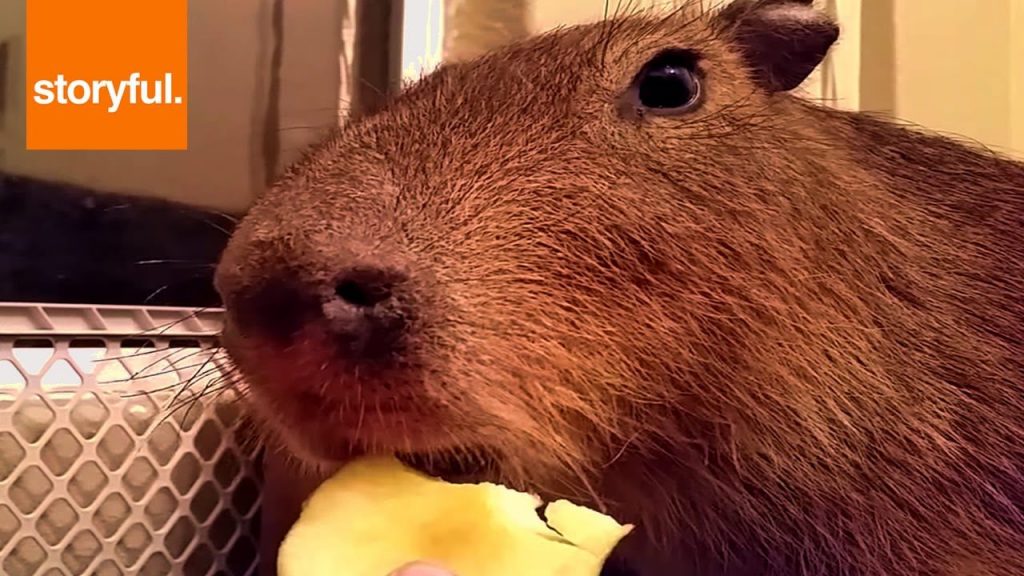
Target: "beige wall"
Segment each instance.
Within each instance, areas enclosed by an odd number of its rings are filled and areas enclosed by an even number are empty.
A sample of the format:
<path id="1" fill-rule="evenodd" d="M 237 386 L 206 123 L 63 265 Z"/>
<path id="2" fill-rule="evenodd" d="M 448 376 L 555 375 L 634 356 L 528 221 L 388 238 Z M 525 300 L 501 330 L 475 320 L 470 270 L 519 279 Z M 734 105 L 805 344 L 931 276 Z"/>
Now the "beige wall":
<path id="1" fill-rule="evenodd" d="M 15 47 L 8 76 L 8 119 L 0 135 L 0 170 L 135 194 L 157 196 L 225 210 L 242 210 L 264 187 L 267 160 L 278 168 L 295 157 L 327 125 L 337 125 L 339 70 L 343 0 L 309 0 L 281 3 L 284 46 L 281 56 L 278 100 L 270 98 L 272 82 L 274 0 L 191 0 L 189 7 L 189 81 L 190 91 L 189 150 L 182 152 L 67 152 L 25 151 L 24 146 L 24 0 L 1 0 L 0 5 L 0 41 L 7 40 Z"/>
<path id="2" fill-rule="evenodd" d="M 1022 73 L 1019 65 L 1015 70 L 1011 57 L 1011 13 L 1020 10 L 1021 0 L 987 0 L 972 3 L 961 0 L 896 0 L 893 4 L 894 38 L 893 46 L 895 112 L 897 116 L 933 129 L 966 136 L 999 150 L 1008 150 L 1013 146 L 1012 117 L 1020 111 L 1022 102 L 1013 100 L 1011 89 Z M 1024 28 L 1016 36 L 1024 35 Z"/>
<path id="3" fill-rule="evenodd" d="M 446 0 L 446 14 L 444 55 L 445 59 L 462 60 L 530 34 L 540 33 L 562 26 L 598 21 L 605 16 L 606 0 Z M 670 9 L 684 4 L 687 0 L 610 0 L 607 4 L 613 11 L 618 4 L 636 9 L 652 8 L 657 9 Z M 701 0 L 708 4 L 712 0 Z"/>
<path id="4" fill-rule="evenodd" d="M 1017 155 L 1024 158 L 1024 0 L 1013 0 L 1011 4 L 1011 32 L 1011 89 L 1010 93 L 1011 107 L 1011 134 L 1012 148 Z"/>
<path id="5" fill-rule="evenodd" d="M 860 95 L 862 109 L 885 112 L 928 128 L 974 140 L 996 150 L 1024 158 L 1024 0 L 987 0 L 971 3 L 960 0 L 859 0 L 862 4 Z"/>

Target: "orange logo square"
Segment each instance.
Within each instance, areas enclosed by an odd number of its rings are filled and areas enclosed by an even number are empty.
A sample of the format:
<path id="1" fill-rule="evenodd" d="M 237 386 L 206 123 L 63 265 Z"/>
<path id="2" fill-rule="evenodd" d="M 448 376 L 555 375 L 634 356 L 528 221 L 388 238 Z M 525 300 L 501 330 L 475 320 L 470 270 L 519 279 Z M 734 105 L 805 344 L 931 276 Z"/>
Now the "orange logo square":
<path id="1" fill-rule="evenodd" d="M 27 0 L 26 45 L 27 74 L 26 89 L 26 147 L 30 150 L 185 150 L 188 142 L 187 0 Z"/>

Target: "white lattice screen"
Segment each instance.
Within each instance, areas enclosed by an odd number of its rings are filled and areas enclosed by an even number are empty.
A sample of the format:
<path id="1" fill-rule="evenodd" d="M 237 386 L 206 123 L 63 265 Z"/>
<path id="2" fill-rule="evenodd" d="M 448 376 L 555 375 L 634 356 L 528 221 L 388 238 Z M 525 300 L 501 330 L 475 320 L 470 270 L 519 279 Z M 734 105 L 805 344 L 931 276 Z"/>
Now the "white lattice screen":
<path id="1" fill-rule="evenodd" d="M 9 576 L 221 575 L 238 576 L 256 574 L 261 486 L 255 443 L 249 436 L 233 390 L 219 385 L 224 375 L 215 347 L 219 316 L 217 312 L 196 313 L 187 309 L 0 305 L 0 573 Z"/>

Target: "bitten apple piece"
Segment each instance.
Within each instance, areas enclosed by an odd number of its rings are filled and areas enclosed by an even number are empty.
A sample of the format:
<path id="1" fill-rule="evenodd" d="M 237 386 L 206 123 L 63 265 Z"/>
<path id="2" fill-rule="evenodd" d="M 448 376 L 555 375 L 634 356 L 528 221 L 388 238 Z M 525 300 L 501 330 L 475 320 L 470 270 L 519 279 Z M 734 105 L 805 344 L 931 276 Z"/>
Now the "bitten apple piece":
<path id="1" fill-rule="evenodd" d="M 352 462 L 318 488 L 306 503 L 300 517 L 287 536 L 281 548 L 278 561 L 280 576 L 385 576 L 401 566 L 414 561 L 433 562 L 463 576 L 597 576 L 614 546 L 633 529 L 601 513 L 561 500 L 546 507 L 547 524 L 536 512 L 542 503 L 538 497 L 494 484 L 453 484 L 421 474 L 388 457 L 372 457 Z"/>

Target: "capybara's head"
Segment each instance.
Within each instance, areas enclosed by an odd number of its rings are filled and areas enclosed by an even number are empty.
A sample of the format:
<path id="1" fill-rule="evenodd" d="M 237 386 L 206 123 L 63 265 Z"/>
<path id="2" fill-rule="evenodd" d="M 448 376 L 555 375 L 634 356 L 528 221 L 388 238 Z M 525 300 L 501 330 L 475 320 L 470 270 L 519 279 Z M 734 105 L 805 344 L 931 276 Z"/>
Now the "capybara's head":
<path id="1" fill-rule="evenodd" d="M 758 2 L 717 15 L 684 9 L 667 16 L 622 18 L 563 30 L 518 44 L 473 62 L 447 65 L 407 90 L 382 112 L 347 128 L 297 166 L 251 210 L 229 245 L 217 278 L 231 320 L 225 339 L 272 423 L 299 454 L 330 458 L 350 443 L 373 449 L 498 454 L 498 461 L 537 469 L 547 464 L 588 467 L 638 430 L 655 407 L 670 404 L 698 418 L 728 388 L 728 374 L 742 363 L 744 342 L 725 339 L 731 298 L 747 297 L 752 280 L 742 271 L 784 232 L 764 220 L 774 200 L 770 191 L 750 180 L 749 157 L 770 140 L 755 131 L 774 92 L 792 89 L 813 70 L 837 35 L 837 27 L 801 2 Z M 772 124 L 800 123 L 797 117 Z"/>
<path id="2" fill-rule="evenodd" d="M 224 339 L 271 434 L 306 462 L 341 461 L 354 451 L 394 451 L 425 467 L 467 463 L 489 477 L 532 489 L 578 496 L 625 511 L 655 533 L 690 531 L 710 549 L 715 541 L 740 541 L 751 533 L 772 536 L 754 554 L 817 574 L 868 574 L 815 568 L 815 558 L 838 557 L 857 547 L 866 557 L 912 558 L 922 543 L 896 537 L 885 528 L 928 518 L 926 495 L 958 458 L 966 414 L 994 387 L 959 390 L 957 358 L 999 382 L 1000 339 L 1009 329 L 983 328 L 956 307 L 995 290 L 993 280 L 996 248 L 984 248 L 983 203 L 949 184 L 967 171 L 998 170 L 976 156 L 924 178 L 909 177 L 912 158 L 901 143 L 935 147 L 928 163 L 959 151 L 801 100 L 793 95 L 838 37 L 837 26 L 805 0 L 742 0 L 719 10 L 683 9 L 668 15 L 631 15 L 553 32 L 512 45 L 476 60 L 443 66 L 395 98 L 382 111 L 353 123 L 310 153 L 254 205 L 229 243 L 216 277 L 229 317 Z M 930 205 L 918 197 L 922 179 L 942 188 Z M 929 454 L 929 472 L 910 478 L 921 453 Z M 960 220 L 943 216 L 975 201 Z M 988 346 L 973 357 L 968 345 Z"/>

